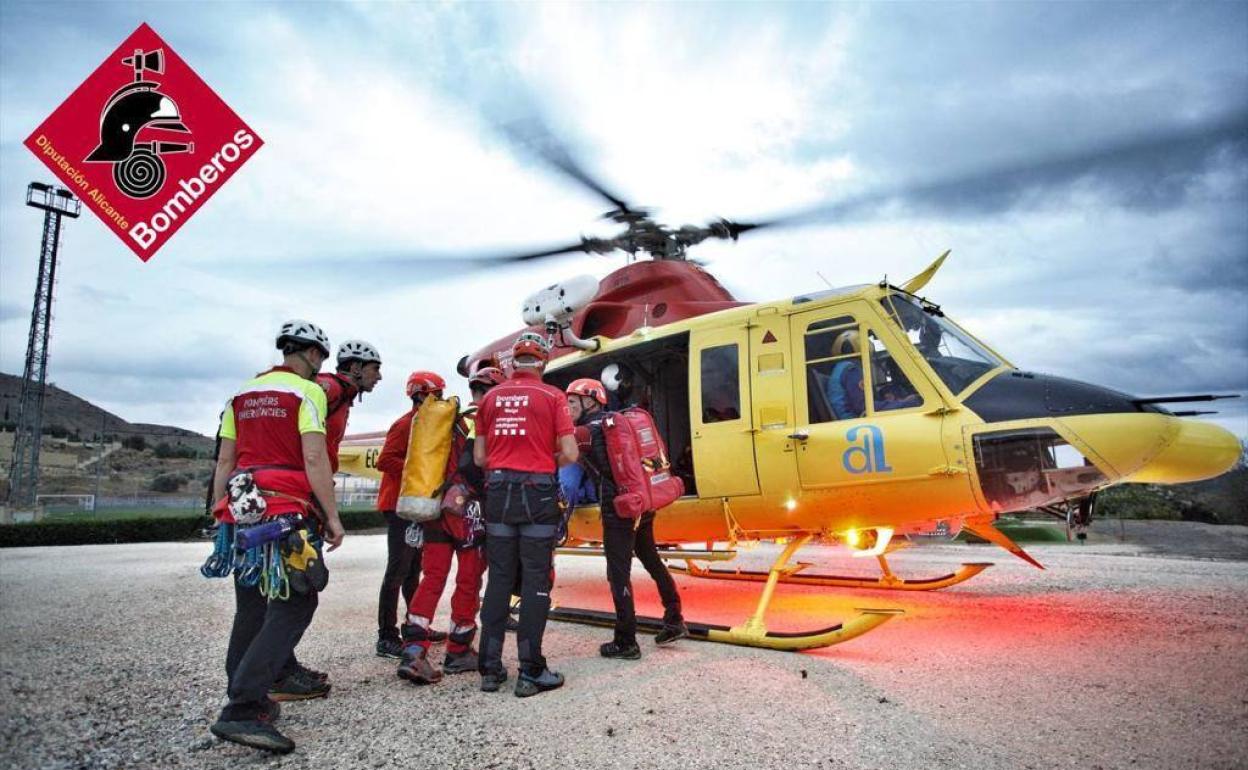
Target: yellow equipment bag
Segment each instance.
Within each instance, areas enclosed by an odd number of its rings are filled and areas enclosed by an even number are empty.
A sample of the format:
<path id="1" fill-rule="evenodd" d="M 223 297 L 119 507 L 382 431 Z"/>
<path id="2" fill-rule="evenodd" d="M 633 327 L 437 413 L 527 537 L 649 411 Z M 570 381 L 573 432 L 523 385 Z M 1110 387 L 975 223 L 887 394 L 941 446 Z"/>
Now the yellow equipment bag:
<path id="1" fill-rule="evenodd" d="M 413 419 L 396 510 L 396 514 L 404 519 L 415 522 L 432 521 L 440 516 L 441 500 L 440 493 L 451 448 L 453 431 L 459 412 L 459 399 L 453 396 L 445 400 L 429 396 L 422 403 Z"/>

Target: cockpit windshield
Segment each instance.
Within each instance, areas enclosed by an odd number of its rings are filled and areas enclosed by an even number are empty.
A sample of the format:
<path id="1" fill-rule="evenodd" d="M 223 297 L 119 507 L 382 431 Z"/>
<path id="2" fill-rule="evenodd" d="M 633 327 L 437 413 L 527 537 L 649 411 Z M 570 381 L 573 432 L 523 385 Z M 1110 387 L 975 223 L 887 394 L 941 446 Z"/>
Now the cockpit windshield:
<path id="1" fill-rule="evenodd" d="M 925 309 L 917 300 L 903 294 L 895 293 L 885 298 L 881 303 L 886 311 L 899 325 L 936 373 L 954 394 L 958 394 L 983 374 L 1005 363 L 939 314 Z"/>

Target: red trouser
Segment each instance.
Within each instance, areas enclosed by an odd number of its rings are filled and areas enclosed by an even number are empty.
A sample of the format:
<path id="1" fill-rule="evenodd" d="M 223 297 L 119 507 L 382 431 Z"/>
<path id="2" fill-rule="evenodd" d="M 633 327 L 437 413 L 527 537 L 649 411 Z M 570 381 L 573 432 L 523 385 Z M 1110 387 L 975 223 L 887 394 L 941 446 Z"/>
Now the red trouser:
<path id="1" fill-rule="evenodd" d="M 432 619 L 448 578 L 453 553 L 458 561 L 455 588 L 451 598 L 452 621 L 453 627 L 449 629 L 475 627 L 483 575 L 487 564 L 481 548 L 455 549 L 451 543 L 441 542 L 427 542 L 423 548 L 421 579 L 417 591 L 410 601 L 408 615 Z M 455 643 L 452 634 L 448 639 L 447 652 L 461 652 L 467 649 L 467 645 Z M 429 647 L 429 642 L 420 642 L 424 647 Z"/>

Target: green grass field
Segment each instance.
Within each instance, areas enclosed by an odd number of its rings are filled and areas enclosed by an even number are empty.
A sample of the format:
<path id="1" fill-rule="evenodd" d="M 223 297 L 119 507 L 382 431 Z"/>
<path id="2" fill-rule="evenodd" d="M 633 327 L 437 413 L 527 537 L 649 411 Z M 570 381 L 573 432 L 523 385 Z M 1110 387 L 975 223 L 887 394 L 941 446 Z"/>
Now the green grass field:
<path id="1" fill-rule="evenodd" d="M 80 510 L 58 511 L 49 511 L 42 520 L 52 522 L 111 521 L 127 521 L 147 519 L 180 518 L 194 516 L 199 513 L 199 509 L 181 507 L 183 508 L 147 508 L 135 510 L 115 509 L 105 509 L 94 512 Z"/>

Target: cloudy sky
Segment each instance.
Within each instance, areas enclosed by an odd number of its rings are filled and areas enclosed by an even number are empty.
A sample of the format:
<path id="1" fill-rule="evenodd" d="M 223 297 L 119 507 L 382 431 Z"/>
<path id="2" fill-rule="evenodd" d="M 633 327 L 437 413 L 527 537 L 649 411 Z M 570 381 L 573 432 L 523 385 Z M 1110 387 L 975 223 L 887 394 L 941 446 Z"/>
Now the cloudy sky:
<path id="1" fill-rule="evenodd" d="M 364 337 L 382 350 L 387 378 L 353 415 L 352 430 L 380 430 L 405 407 L 400 383 L 412 367 L 452 371 L 458 357 L 517 327 L 522 296 L 562 277 L 614 270 L 620 258 L 573 256 L 515 268 L 479 270 L 395 258 L 540 248 L 601 231 L 602 202 L 507 142 L 497 125 L 539 114 L 612 189 L 678 224 L 724 216 L 743 221 L 849 200 L 803 228 L 761 231 L 696 252 L 740 299 L 765 300 L 841 285 L 910 277 L 946 248 L 954 254 L 927 291 L 956 319 L 1020 366 L 1149 395 L 1248 390 L 1248 3 L 525 4 L 69 4 L 5 2 L 0 8 L 0 371 L 21 373 L 39 243 L 39 213 L 23 205 L 27 183 L 52 177 L 21 142 L 140 22 L 147 21 L 261 135 L 267 145 L 146 265 L 90 214 L 66 227 L 49 363 L 52 381 L 133 421 L 161 422 L 212 433 L 219 404 L 244 378 L 276 361 L 273 332 L 286 317 L 305 317 L 324 325 L 333 340 Z M 1231 404 L 1215 420 L 1248 437 L 1248 403 Z"/>

